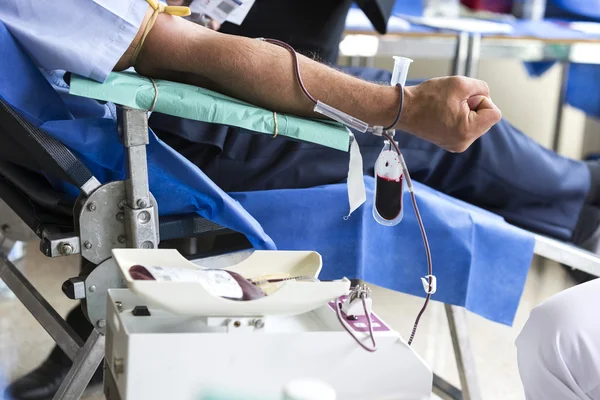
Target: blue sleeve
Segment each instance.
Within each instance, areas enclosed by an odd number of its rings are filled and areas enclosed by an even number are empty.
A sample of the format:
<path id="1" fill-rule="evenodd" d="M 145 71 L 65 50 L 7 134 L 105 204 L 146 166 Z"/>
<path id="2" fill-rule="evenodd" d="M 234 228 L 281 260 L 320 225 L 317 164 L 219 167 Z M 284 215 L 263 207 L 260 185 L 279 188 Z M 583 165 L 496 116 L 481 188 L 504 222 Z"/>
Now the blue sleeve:
<path id="1" fill-rule="evenodd" d="M 66 70 L 98 81 L 103 82 L 136 36 L 149 4 L 144 0 L 0 0 L 0 18 L 14 36 L 40 67 L 50 70 Z"/>

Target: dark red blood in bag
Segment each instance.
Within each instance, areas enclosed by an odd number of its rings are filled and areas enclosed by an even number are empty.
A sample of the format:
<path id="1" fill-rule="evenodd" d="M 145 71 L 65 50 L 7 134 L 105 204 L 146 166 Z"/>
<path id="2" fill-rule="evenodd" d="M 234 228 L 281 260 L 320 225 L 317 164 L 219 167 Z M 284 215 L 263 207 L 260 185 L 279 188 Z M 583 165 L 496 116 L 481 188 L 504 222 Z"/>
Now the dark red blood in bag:
<path id="1" fill-rule="evenodd" d="M 265 296 L 264 292 L 258 287 L 237 273 L 230 271 L 225 271 L 240 285 L 243 294 L 242 298 L 235 298 L 223 297 L 228 299 L 241 301 L 254 300 Z M 148 270 L 143 266 L 139 265 L 135 265 L 129 268 L 129 275 L 135 280 L 156 280 Z"/>
<path id="2" fill-rule="evenodd" d="M 137 280 L 156 280 L 155 279 L 149 271 L 144 267 L 140 265 L 134 265 L 129 269 L 129 273 L 132 278 L 132 279 Z"/>
<path id="3" fill-rule="evenodd" d="M 260 298 L 265 297 L 265 295 L 261 289 L 257 286 L 240 275 L 234 272 L 227 271 L 237 282 L 240 286 L 242 288 L 243 296 L 241 299 L 232 299 L 235 300 L 254 300 Z"/>
<path id="4" fill-rule="evenodd" d="M 375 206 L 378 213 L 381 217 L 387 220 L 393 220 L 400 215 L 402 208 L 402 185 L 403 177 L 401 176 L 399 180 L 392 180 L 378 175 L 377 177 L 376 188 L 377 189 Z"/>

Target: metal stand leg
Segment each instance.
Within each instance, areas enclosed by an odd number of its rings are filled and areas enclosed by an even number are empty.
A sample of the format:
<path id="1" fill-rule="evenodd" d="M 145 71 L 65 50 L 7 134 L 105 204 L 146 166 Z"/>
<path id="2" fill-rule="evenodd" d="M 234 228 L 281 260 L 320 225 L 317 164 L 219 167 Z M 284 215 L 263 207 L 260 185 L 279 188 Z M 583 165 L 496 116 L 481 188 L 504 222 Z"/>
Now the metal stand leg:
<path id="1" fill-rule="evenodd" d="M 437 375 L 434 375 L 433 384 L 433 392 L 441 398 L 451 400 L 480 400 L 481 396 L 477 376 L 475 362 L 471 350 L 466 318 L 466 312 L 464 308 L 445 304 L 445 308 L 452 339 L 456 362 L 461 382 L 462 392 L 457 388 Z M 458 39 L 452 74 L 470 77 L 476 77 L 478 71 L 481 49 L 481 35 L 461 32 Z"/>
<path id="2" fill-rule="evenodd" d="M 94 330 L 91 334 L 75 360 L 70 370 L 53 399 L 56 400 L 77 400 L 81 397 L 88 385 L 93 375 L 97 369 L 104 356 L 105 340 L 104 336 L 98 331 Z"/>
<path id="3" fill-rule="evenodd" d="M 71 360 L 75 358 L 83 345 L 83 341 L 54 309 L 12 263 L 7 260 L 4 255 L 0 255 L 0 277 L 35 318 L 48 333 Z"/>
<path id="4" fill-rule="evenodd" d="M 562 69 L 560 87 L 560 88 L 555 125 L 553 136 L 552 149 L 557 152 L 558 152 L 560 146 L 561 130 L 563 118 L 564 108 L 566 97 L 570 65 L 568 62 L 561 62 Z"/>
<path id="5" fill-rule="evenodd" d="M 466 65 L 465 76 L 467 77 L 476 78 L 478 74 L 478 70 L 479 66 L 481 51 L 481 34 L 477 33 L 474 33 L 469 36 L 468 52 L 468 60 Z"/>
<path id="6" fill-rule="evenodd" d="M 439 397 L 444 400 L 463 400 L 463 396 L 461 391 L 448 382 L 442 378 L 435 374 L 434 373 L 433 380 L 433 393 Z"/>
<path id="7" fill-rule="evenodd" d="M 461 382 L 463 398 L 466 400 L 479 400 L 482 398 L 478 382 L 474 357 L 472 355 L 466 317 L 466 310 L 461 307 L 446 304 L 445 308 L 447 316 L 453 344 L 457 366 Z"/>
<path id="8" fill-rule="evenodd" d="M 93 331 L 85 344 L 81 339 L 11 262 L 7 260 L 4 254 L 0 253 L 0 277 L 15 294 L 22 303 L 46 330 L 58 345 L 73 362 L 73 365 L 54 398 L 58 400 L 74 400 L 79 399 L 85 390 L 104 355 L 104 338 L 97 330 Z"/>
<path id="9" fill-rule="evenodd" d="M 466 75 L 467 66 L 469 51 L 469 34 L 466 32 L 461 32 L 457 38 L 457 43 L 455 55 L 453 63 L 451 75 Z"/>

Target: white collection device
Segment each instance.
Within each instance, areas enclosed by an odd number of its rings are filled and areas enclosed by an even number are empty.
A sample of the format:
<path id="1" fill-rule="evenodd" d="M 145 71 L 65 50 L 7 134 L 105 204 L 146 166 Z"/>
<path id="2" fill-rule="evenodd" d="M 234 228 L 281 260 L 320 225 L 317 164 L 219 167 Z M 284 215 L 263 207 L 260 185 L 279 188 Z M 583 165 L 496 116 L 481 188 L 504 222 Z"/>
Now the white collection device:
<path id="1" fill-rule="evenodd" d="M 348 293 L 350 282 L 346 279 L 328 282 L 308 281 L 288 281 L 268 297 L 249 301 L 235 301 L 212 296 L 200 283 L 186 282 L 134 281 L 128 271 L 132 265 L 149 265 L 180 268 L 212 268 L 209 259 L 193 264 L 173 250 L 114 249 L 113 255 L 130 289 L 109 289 L 107 315 L 105 393 L 108 400 L 150 400 L 154 399 L 201 400 L 389 400 L 393 399 L 418 400 L 431 398 L 432 373 L 425 363 L 403 339 L 375 314 L 371 314 L 377 351 L 369 352 L 360 347 L 339 323 L 335 309 L 335 299 Z M 285 271 L 293 276 L 318 276 L 321 269 L 321 257 L 313 252 L 256 251 L 247 258 L 224 269 L 236 272 L 247 278 Z M 344 321 L 358 338 L 367 342 L 370 338 L 365 315 Z M 292 387 L 313 390 L 296 398 L 290 391 Z"/>

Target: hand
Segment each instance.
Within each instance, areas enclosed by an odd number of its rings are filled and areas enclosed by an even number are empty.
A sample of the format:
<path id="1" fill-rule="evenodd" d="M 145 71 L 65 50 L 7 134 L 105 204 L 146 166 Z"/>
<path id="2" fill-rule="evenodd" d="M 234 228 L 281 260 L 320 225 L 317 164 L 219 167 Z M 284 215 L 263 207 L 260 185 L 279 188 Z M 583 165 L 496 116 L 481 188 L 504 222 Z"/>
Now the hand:
<path id="1" fill-rule="evenodd" d="M 502 115 L 497 106 L 492 102 L 487 84 L 479 80 L 461 77 L 445 77 L 432 79 L 424 82 L 417 86 L 405 87 L 405 102 L 401 120 L 398 127 L 435 144 L 451 152 L 463 152 L 476 140 L 484 134 L 501 119 Z"/>

